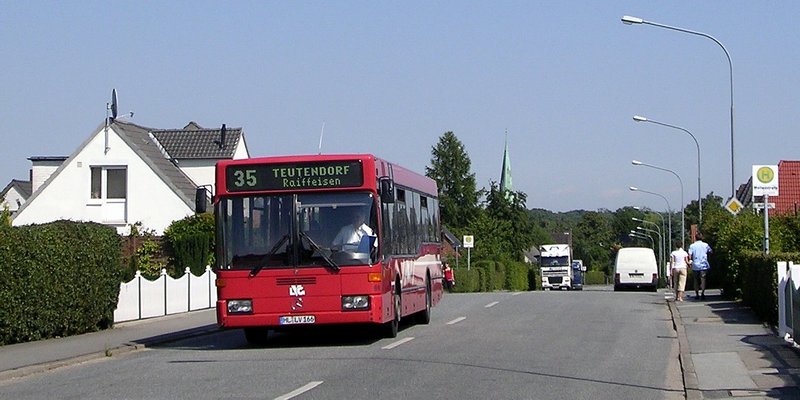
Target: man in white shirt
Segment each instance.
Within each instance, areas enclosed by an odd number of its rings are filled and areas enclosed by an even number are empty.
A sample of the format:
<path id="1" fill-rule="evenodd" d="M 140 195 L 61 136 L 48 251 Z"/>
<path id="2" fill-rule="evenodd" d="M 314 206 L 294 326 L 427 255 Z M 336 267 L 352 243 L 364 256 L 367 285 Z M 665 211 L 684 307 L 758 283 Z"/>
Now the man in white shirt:
<path id="1" fill-rule="evenodd" d="M 680 246 L 671 253 L 671 267 L 676 293 L 676 301 L 683 302 L 687 275 L 687 270 L 689 254 Z"/>
<path id="2" fill-rule="evenodd" d="M 342 227 L 332 242 L 333 247 L 343 250 L 353 251 L 357 249 L 363 236 L 373 236 L 373 230 L 363 222 L 365 218 L 363 214 L 359 212 L 354 212 L 352 216 L 352 222 Z"/>

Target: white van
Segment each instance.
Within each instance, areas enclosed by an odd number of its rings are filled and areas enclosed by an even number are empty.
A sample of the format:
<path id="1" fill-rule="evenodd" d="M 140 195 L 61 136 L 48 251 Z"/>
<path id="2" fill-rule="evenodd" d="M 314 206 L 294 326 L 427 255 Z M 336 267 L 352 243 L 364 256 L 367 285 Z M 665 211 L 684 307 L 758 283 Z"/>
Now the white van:
<path id="1" fill-rule="evenodd" d="M 640 289 L 645 288 L 656 292 L 658 285 L 658 269 L 655 254 L 651 248 L 637 247 L 628 247 L 619 249 L 616 257 L 615 266 L 614 290 L 617 291 L 626 288 L 631 288 Z"/>

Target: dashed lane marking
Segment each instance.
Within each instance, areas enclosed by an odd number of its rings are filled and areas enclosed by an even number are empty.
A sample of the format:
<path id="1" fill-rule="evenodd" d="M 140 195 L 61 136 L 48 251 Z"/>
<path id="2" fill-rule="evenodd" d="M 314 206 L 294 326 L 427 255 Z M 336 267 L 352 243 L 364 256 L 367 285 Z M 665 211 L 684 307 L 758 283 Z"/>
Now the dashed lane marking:
<path id="1" fill-rule="evenodd" d="M 459 317 L 446 323 L 448 325 L 452 325 L 462 321 L 466 319 L 466 317 L 462 317 L 464 316 L 460 317 Z"/>
<path id="2" fill-rule="evenodd" d="M 410 341 L 414 339 L 414 337 L 407 337 L 402 339 L 383 347 L 382 348 L 382 349 L 387 350 L 392 349 L 400 345 Z"/>
<path id="3" fill-rule="evenodd" d="M 492 302 L 484 306 L 486 308 L 490 308 L 494 306 L 500 302 L 494 301 L 496 302 Z"/>
<path id="4" fill-rule="evenodd" d="M 275 400 L 286 400 L 291 399 L 312 389 L 318 386 L 324 382 L 322 381 L 313 381 L 293 391 L 281 396 L 275 398 Z"/>

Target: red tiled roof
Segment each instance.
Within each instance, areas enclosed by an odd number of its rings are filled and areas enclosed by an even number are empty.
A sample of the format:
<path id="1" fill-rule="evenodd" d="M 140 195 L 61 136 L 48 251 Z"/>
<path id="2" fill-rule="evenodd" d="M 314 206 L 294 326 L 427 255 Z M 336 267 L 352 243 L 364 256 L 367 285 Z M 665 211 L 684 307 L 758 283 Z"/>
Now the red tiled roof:
<path id="1" fill-rule="evenodd" d="M 776 197 L 770 197 L 770 202 L 775 202 L 775 209 L 774 211 L 776 215 L 796 215 L 800 208 L 800 161 L 790 161 L 782 160 L 778 162 L 779 195 Z"/>

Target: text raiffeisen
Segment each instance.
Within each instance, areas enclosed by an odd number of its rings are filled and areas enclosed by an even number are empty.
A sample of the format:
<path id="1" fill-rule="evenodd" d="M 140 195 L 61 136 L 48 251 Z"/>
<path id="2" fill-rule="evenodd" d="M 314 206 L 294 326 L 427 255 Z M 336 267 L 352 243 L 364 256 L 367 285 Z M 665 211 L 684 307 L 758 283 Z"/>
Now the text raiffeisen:
<path id="1" fill-rule="evenodd" d="M 282 186 L 287 188 L 310 187 L 334 187 L 342 184 L 340 177 L 347 176 L 351 171 L 350 165 L 340 165 L 338 166 L 324 166 L 302 167 L 283 167 L 273 169 L 273 177 L 281 180 Z"/>

